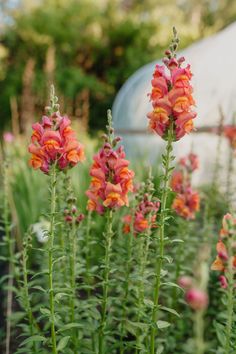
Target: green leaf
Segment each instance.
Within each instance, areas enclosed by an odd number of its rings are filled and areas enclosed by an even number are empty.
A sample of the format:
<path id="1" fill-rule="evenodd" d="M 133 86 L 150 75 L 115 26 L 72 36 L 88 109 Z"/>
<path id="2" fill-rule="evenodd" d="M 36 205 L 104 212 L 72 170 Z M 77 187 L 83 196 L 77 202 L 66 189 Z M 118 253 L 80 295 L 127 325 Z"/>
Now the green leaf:
<path id="1" fill-rule="evenodd" d="M 14 311 L 11 315 L 10 317 L 9 315 L 10 320 L 14 322 L 15 324 L 17 323 L 25 317 L 25 312 L 17 311 L 15 313 Z"/>
<path id="2" fill-rule="evenodd" d="M 175 287 L 179 289 L 184 292 L 184 291 L 178 284 L 171 282 L 166 282 L 161 284 L 164 286 Z"/>
<path id="3" fill-rule="evenodd" d="M 68 342 L 70 338 L 70 336 L 66 336 L 62 338 L 61 338 L 58 344 L 57 349 L 59 351 L 61 351 L 66 347 Z"/>
<path id="4" fill-rule="evenodd" d="M 158 320 L 156 324 L 158 325 L 156 326 L 160 329 L 163 329 L 169 327 L 171 324 L 170 323 L 166 321 Z"/>
<path id="5" fill-rule="evenodd" d="M 168 256 L 164 256 L 163 259 L 165 259 L 170 265 L 172 263 L 173 259 L 172 257 Z"/>
<path id="6" fill-rule="evenodd" d="M 174 309 L 163 306 L 160 306 L 160 308 L 161 310 L 169 312 L 173 314 L 178 317 L 181 317 L 179 313 L 176 311 Z"/>
<path id="7" fill-rule="evenodd" d="M 148 299 L 144 299 L 144 303 L 147 307 L 152 308 L 154 307 L 154 305 L 153 301 Z"/>
<path id="8" fill-rule="evenodd" d="M 45 294 L 46 290 L 40 286 L 36 285 L 37 286 L 33 286 L 32 289 L 38 290 L 44 292 Z"/>
<path id="9" fill-rule="evenodd" d="M 4 256 L 0 256 L 0 261 L 8 261 L 8 258 Z"/>
<path id="10" fill-rule="evenodd" d="M 57 331 L 60 332 L 73 328 L 81 328 L 82 326 L 81 324 L 75 323 L 71 323 L 67 324 Z"/>
<path id="11" fill-rule="evenodd" d="M 185 242 L 181 239 L 174 239 L 169 241 L 171 242 L 169 243 L 183 243 Z"/>
<path id="12" fill-rule="evenodd" d="M 57 293 L 55 296 L 55 302 L 58 302 L 56 303 L 60 302 L 61 299 L 66 296 L 70 296 L 69 295 L 68 293 Z"/>
<path id="13" fill-rule="evenodd" d="M 160 345 L 157 350 L 156 353 L 157 354 L 162 354 L 164 349 L 165 348 L 161 345 Z"/>
<path id="14" fill-rule="evenodd" d="M 217 337 L 219 341 L 223 348 L 224 346 L 225 348 L 226 338 L 224 332 L 224 326 L 222 324 L 215 322 L 214 325 L 215 325 Z"/>
<path id="15" fill-rule="evenodd" d="M 48 317 L 52 316 L 51 315 L 50 310 L 46 308 L 40 308 L 40 312 L 44 315 Z"/>
<path id="16" fill-rule="evenodd" d="M 33 335 L 35 336 L 32 336 L 28 338 L 27 338 L 19 345 L 22 346 L 29 343 L 40 342 L 46 341 L 46 338 L 42 336 L 38 335 Z"/>

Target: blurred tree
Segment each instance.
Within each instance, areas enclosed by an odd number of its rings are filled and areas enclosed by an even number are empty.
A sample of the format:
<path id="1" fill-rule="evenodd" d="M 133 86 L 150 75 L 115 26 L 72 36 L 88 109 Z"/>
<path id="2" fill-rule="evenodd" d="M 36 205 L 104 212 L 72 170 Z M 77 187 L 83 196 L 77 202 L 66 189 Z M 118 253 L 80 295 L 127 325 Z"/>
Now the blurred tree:
<path id="1" fill-rule="evenodd" d="M 158 58 L 160 53 L 166 45 L 171 35 L 170 28 L 174 25 L 178 28 L 182 41 L 182 47 L 201 37 L 216 31 L 235 20 L 236 16 L 236 2 L 232 0 L 144 0 L 101 0 L 97 1 L 87 0 L 41 0 L 35 1 L 1 1 L 1 10 L 4 20 L 0 29 L 1 40 L 0 47 L 0 110 L 1 129 L 13 114 L 11 102 L 14 102 L 14 111 L 17 110 L 22 124 L 22 128 L 35 119 L 34 114 L 39 114 L 47 99 L 48 86 L 53 80 L 62 99 L 61 103 L 62 109 L 72 115 L 80 118 L 85 122 L 89 121 L 90 128 L 95 129 L 103 127 L 106 109 L 111 106 L 115 93 L 129 76 L 142 65 Z"/>

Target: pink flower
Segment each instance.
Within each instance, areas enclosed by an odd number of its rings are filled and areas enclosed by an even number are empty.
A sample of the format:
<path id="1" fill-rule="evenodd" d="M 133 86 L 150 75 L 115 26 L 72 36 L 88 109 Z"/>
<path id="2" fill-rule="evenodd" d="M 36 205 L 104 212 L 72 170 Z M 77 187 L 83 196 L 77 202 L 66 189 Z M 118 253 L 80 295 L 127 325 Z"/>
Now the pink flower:
<path id="1" fill-rule="evenodd" d="M 236 148 L 236 126 L 225 126 L 224 129 L 224 133 L 225 137 L 229 140 L 230 145 L 235 152 Z"/>
<path id="2" fill-rule="evenodd" d="M 186 292 L 185 299 L 186 301 L 192 309 L 196 310 L 203 310 L 207 308 L 208 304 L 208 295 L 203 291 L 199 289 L 195 288 L 191 288 Z"/>
<path id="3" fill-rule="evenodd" d="M 185 157 L 181 158 L 178 163 L 177 168 L 173 173 L 171 181 L 171 187 L 173 191 L 177 193 L 172 204 L 172 209 L 174 209 L 177 214 L 186 219 L 194 219 L 195 213 L 199 210 L 200 206 L 200 197 L 198 192 L 193 190 L 191 186 L 191 173 L 196 170 L 199 166 L 199 161 L 197 155 L 191 153 Z"/>
<path id="4" fill-rule="evenodd" d="M 112 209 L 116 209 L 129 204 L 127 194 L 133 191 L 133 182 L 134 172 L 128 168 L 129 164 L 129 161 L 125 159 L 125 154 L 122 147 L 115 149 L 109 143 L 105 142 L 102 149 L 93 158 L 93 163 L 90 170 L 91 182 L 88 190 L 86 194 L 89 198 L 87 206 L 88 210 L 97 212 L 103 214 L 106 208 Z"/>
<path id="5" fill-rule="evenodd" d="M 188 172 L 191 173 L 199 168 L 199 159 L 197 155 L 193 153 L 191 153 L 185 157 L 181 158 L 179 161 L 179 165 L 187 169 Z"/>
<path id="6" fill-rule="evenodd" d="M 13 134 L 10 132 L 5 132 L 3 135 L 3 139 L 6 143 L 10 143 L 14 141 L 14 139 L 15 139 Z"/>
<path id="7" fill-rule="evenodd" d="M 29 151 L 31 154 L 30 165 L 35 169 L 41 169 L 44 173 L 48 173 L 51 165 L 56 162 L 57 166 L 60 170 L 65 170 L 66 168 L 70 168 L 81 162 L 85 159 L 83 146 L 77 140 L 75 131 L 71 127 L 71 121 L 66 117 L 61 117 L 58 111 L 50 116 L 42 116 L 42 123 L 36 123 L 32 125 L 33 131 L 31 138 L 31 143 L 29 146 Z"/>
<path id="8" fill-rule="evenodd" d="M 159 200 L 156 200 L 150 201 L 147 194 L 145 194 L 143 199 L 138 205 L 135 211 L 133 219 L 133 226 L 134 234 L 136 235 L 140 233 L 144 233 L 148 228 L 152 229 L 157 227 L 156 222 L 156 218 L 158 210 L 159 210 L 160 204 Z M 123 218 L 124 224 L 123 230 L 125 234 L 130 232 L 130 225 L 132 222 L 132 218 L 130 214 L 128 214 Z"/>
<path id="9" fill-rule="evenodd" d="M 219 278 L 221 288 L 226 289 L 228 287 L 228 283 L 226 277 L 224 275 L 220 275 Z"/>
<path id="10" fill-rule="evenodd" d="M 174 139 L 177 140 L 181 139 L 185 134 L 191 132 L 193 128 L 193 120 L 196 116 L 196 113 L 191 109 L 195 104 L 192 95 L 192 87 L 190 83 L 192 76 L 190 69 L 190 65 L 188 65 L 184 68 L 181 68 L 182 63 L 184 62 L 184 58 L 177 59 L 168 54 L 168 59 L 163 60 L 170 74 L 165 73 L 165 67 L 157 64 L 154 71 L 153 78 L 151 82 L 152 86 L 152 90 L 149 95 L 153 108 L 152 112 L 148 113 L 147 116 L 149 120 L 149 128 L 166 140 L 167 136 L 168 130 L 171 122 L 173 124 L 174 132 Z"/>
<path id="11" fill-rule="evenodd" d="M 185 192 L 181 194 L 177 194 L 173 202 L 172 207 L 178 215 L 186 219 L 190 220 L 195 218 L 195 213 L 199 210 L 200 204 L 200 200 L 198 192 L 194 192 L 191 188 L 188 188 Z"/>
<path id="12" fill-rule="evenodd" d="M 191 288 L 193 282 L 191 277 L 187 276 L 181 276 L 178 280 L 178 285 L 184 289 L 188 289 Z"/>

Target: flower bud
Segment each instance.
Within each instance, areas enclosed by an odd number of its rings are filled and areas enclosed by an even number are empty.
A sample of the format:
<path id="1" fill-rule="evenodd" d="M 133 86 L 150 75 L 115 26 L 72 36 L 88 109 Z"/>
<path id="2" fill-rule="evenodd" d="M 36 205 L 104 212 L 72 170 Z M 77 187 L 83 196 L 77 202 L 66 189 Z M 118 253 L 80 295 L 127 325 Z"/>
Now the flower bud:
<path id="1" fill-rule="evenodd" d="M 224 275 L 220 275 L 219 278 L 221 288 L 226 289 L 228 287 L 228 283 L 226 277 Z"/>
<path id="2" fill-rule="evenodd" d="M 197 311 L 198 310 L 203 310 L 207 308 L 208 304 L 208 295 L 203 291 L 199 289 L 195 288 L 192 288 L 188 290 L 185 296 L 185 299 L 191 308 Z"/>
<path id="3" fill-rule="evenodd" d="M 74 218 L 70 215 L 66 215 L 68 216 L 65 216 L 65 221 L 68 223 L 72 223 L 73 219 Z"/>
<path id="4" fill-rule="evenodd" d="M 77 211 L 77 209 L 75 205 L 73 205 L 71 209 L 72 214 L 75 214 Z"/>
<path id="5" fill-rule="evenodd" d="M 178 280 L 178 284 L 181 288 L 185 289 L 189 289 L 192 285 L 192 278 L 188 276 L 181 276 Z"/>
<path id="6" fill-rule="evenodd" d="M 67 203 L 75 203 L 77 199 L 77 198 L 73 196 L 69 196 L 67 199 Z"/>
<path id="7" fill-rule="evenodd" d="M 85 215 L 81 213 L 81 214 L 77 216 L 76 221 L 78 223 L 80 223 L 85 217 Z"/>
<path id="8" fill-rule="evenodd" d="M 68 215 L 70 213 L 68 209 L 64 209 L 64 215 Z"/>

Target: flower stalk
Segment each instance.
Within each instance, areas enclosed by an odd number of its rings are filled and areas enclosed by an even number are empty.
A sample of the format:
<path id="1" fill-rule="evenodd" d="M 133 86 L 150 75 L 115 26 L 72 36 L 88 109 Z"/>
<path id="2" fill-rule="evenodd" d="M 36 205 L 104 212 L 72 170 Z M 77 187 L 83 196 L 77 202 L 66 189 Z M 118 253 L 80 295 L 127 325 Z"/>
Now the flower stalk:
<path id="1" fill-rule="evenodd" d="M 102 304 L 101 307 L 101 318 L 99 330 L 99 348 L 98 353 L 100 354 L 104 354 L 105 330 L 107 322 L 107 304 L 108 300 L 109 282 L 110 267 L 111 249 L 113 232 L 112 227 L 112 221 L 113 211 L 108 209 L 107 214 L 107 223 L 105 235 L 105 259 L 104 263 L 103 284 Z"/>
<path id="2" fill-rule="evenodd" d="M 26 234 L 25 239 L 23 243 L 22 262 L 23 278 L 23 282 L 24 300 L 24 304 L 28 318 L 30 330 L 30 334 L 32 337 L 35 333 L 35 329 L 39 330 L 38 329 L 34 319 L 29 295 L 28 273 L 28 268 L 27 264 L 28 260 L 28 253 L 30 245 L 29 243 L 31 239 L 31 235 L 30 234 Z M 33 353 L 37 352 L 36 342 L 33 342 Z"/>
<path id="3" fill-rule="evenodd" d="M 77 242 L 76 238 L 77 234 L 77 230 L 74 219 L 73 221 L 71 231 L 69 236 L 71 249 L 70 252 L 70 284 L 72 295 L 70 299 L 70 315 L 71 323 L 75 323 L 75 308 L 76 288 L 76 262 L 77 246 Z M 77 340 L 76 329 L 73 329 L 72 342 L 73 340 L 74 352 L 76 354 L 77 352 L 76 348 L 77 346 Z"/>
<path id="4" fill-rule="evenodd" d="M 234 275 L 232 257 L 233 259 L 231 244 L 228 248 L 229 258 L 227 273 L 227 280 L 228 284 L 227 291 L 227 313 L 226 334 L 226 339 L 225 354 L 230 354 L 231 350 L 231 344 L 232 328 L 234 312 Z"/>
<path id="5" fill-rule="evenodd" d="M 124 354 L 125 346 L 124 347 L 125 328 L 125 324 L 127 313 L 127 300 L 129 292 L 130 276 L 132 260 L 132 252 L 133 236 L 134 238 L 133 231 L 133 222 L 131 222 L 131 225 L 130 232 L 127 236 L 127 257 L 126 264 L 125 277 L 124 296 L 124 300 L 123 298 L 124 303 L 122 312 L 121 333 L 121 339 L 120 337 L 121 345 L 120 354 Z"/>
<path id="6" fill-rule="evenodd" d="M 92 278 L 91 280 L 90 259 L 91 255 L 90 254 L 90 240 L 91 222 L 91 211 L 88 211 L 87 218 L 86 230 L 85 239 L 86 253 L 85 257 L 86 273 L 87 294 L 88 298 L 90 297 L 91 291 L 91 287 L 90 289 Z"/>
<path id="7" fill-rule="evenodd" d="M 57 178 L 56 163 L 54 163 L 51 168 L 50 181 L 50 190 L 51 194 L 50 198 L 51 202 L 50 213 L 50 225 L 48 245 L 48 269 L 49 291 L 49 300 L 50 308 L 51 330 L 51 337 L 52 353 L 57 354 L 56 340 L 55 323 L 55 301 L 54 297 L 53 278 L 53 262 L 54 260 L 53 253 L 55 230 L 55 225 L 56 203 L 56 190 Z"/>
<path id="8" fill-rule="evenodd" d="M 153 300 L 154 303 L 152 313 L 152 322 L 150 338 L 150 354 L 155 354 L 155 338 L 157 331 L 156 323 L 158 316 L 158 305 L 160 292 L 161 280 L 161 273 L 163 264 L 164 256 L 164 248 L 165 226 L 167 210 L 166 205 L 167 200 L 169 192 L 169 182 L 171 174 L 171 170 L 172 170 L 170 165 L 173 158 L 171 154 L 172 150 L 173 132 L 172 123 L 168 132 L 168 141 L 166 147 L 166 152 L 163 156 L 162 162 L 164 170 L 163 185 L 162 195 L 161 200 L 160 221 L 159 234 L 159 254 L 157 258 L 155 276 L 155 282 Z"/>
<path id="9" fill-rule="evenodd" d="M 11 329 L 11 320 L 12 308 L 13 294 L 12 290 L 14 278 L 15 269 L 14 262 L 14 250 L 15 244 L 14 239 L 11 238 L 11 230 L 9 218 L 9 197 L 8 170 L 8 166 L 6 161 L 3 167 L 4 201 L 3 217 L 5 236 L 6 242 L 8 249 L 8 258 L 9 262 L 8 275 L 9 275 L 8 282 L 7 299 L 7 303 L 6 334 L 6 354 L 10 354 Z"/>

